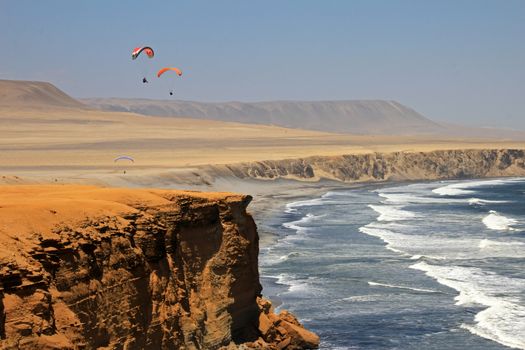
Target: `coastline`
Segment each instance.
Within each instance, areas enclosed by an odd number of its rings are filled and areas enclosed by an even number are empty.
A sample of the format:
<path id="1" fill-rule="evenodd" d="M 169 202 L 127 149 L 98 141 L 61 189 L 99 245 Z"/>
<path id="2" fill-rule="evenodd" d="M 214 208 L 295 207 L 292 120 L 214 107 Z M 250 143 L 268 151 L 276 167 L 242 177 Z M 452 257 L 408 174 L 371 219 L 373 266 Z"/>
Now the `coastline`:
<path id="1" fill-rule="evenodd" d="M 3 175 L 0 182 L 12 184 L 35 183 L 54 183 L 60 186 L 69 183 L 97 185 L 108 188 L 131 188 L 172 190 L 183 188 L 198 195 L 199 192 L 229 192 L 249 194 L 254 199 L 247 212 L 253 215 L 259 234 L 259 252 L 276 244 L 281 236 L 275 230 L 275 225 L 281 225 L 276 218 L 286 210 L 287 204 L 307 199 L 320 197 L 330 191 L 345 190 L 359 191 L 403 184 L 445 181 L 507 178 L 525 174 L 523 150 L 438 151 L 427 153 L 407 154 L 401 153 L 356 155 L 263 162 L 225 166 L 209 166 L 187 169 L 165 169 L 159 173 L 159 169 L 129 168 L 126 173 L 107 169 L 101 172 L 66 169 L 60 174 L 54 173 L 52 168 L 41 174 L 37 167 L 8 175 Z M 263 295 L 271 299 L 274 308 L 280 311 L 283 302 L 276 293 L 272 292 L 272 284 L 279 289 L 283 287 L 295 290 L 305 288 L 303 284 L 288 280 L 286 275 L 262 273 L 260 280 L 264 285 Z M 283 306 L 295 312 L 300 299 Z M 311 320 L 303 319 L 300 314 L 307 328 L 311 328 Z"/>
<path id="2" fill-rule="evenodd" d="M 276 243 L 280 236 L 274 231 L 275 218 L 286 209 L 287 204 L 299 201 L 320 197 L 328 192 L 340 190 L 360 191 L 368 189 L 375 189 L 400 185 L 407 185 L 415 183 L 426 183 L 437 182 L 433 179 L 398 181 L 345 183 L 329 180 L 323 180 L 315 182 L 303 182 L 294 180 L 282 179 L 264 181 L 253 179 L 219 178 L 214 184 L 214 191 L 234 191 L 250 194 L 255 198 L 248 208 L 248 213 L 252 214 L 257 224 L 260 238 L 259 242 L 261 251 Z M 271 292 L 268 287 L 271 283 L 277 284 L 281 287 L 286 284 L 276 278 L 261 275 L 261 282 L 265 288 L 262 293 L 265 297 L 269 297 L 277 311 L 283 302 L 279 297 L 272 297 Z M 459 179 L 445 179 L 436 181 L 451 181 L 468 180 L 466 181 L 507 179 L 511 177 L 481 177 L 483 178 Z M 168 186 L 164 185 L 159 188 L 179 188 L 184 186 L 171 184 Z M 191 187 L 190 192 L 201 190 L 202 184 Z M 305 319 L 307 328 L 309 323 Z"/>

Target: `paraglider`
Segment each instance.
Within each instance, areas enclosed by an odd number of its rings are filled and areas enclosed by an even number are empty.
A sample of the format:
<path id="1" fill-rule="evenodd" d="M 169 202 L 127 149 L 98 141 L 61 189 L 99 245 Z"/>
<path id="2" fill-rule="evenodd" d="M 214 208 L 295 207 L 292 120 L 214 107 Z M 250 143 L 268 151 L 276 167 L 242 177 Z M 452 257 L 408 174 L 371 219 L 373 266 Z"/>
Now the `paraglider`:
<path id="1" fill-rule="evenodd" d="M 149 59 L 153 58 L 155 54 L 153 49 L 148 46 L 144 46 L 140 47 L 136 47 L 132 52 L 132 60 L 136 60 L 142 53 L 146 54 Z M 171 71 L 175 72 L 179 77 L 182 76 L 182 72 L 179 68 L 173 67 L 167 67 L 160 69 L 157 73 L 157 77 L 159 78 L 165 73 Z M 148 74 L 146 74 L 146 66 L 144 65 L 145 61 L 143 61 L 143 76 L 142 83 L 145 84 L 149 83 L 147 78 Z M 170 97 L 174 95 L 173 89 L 170 89 L 169 93 Z M 132 159 L 128 159 L 132 161 Z"/>
<path id="2" fill-rule="evenodd" d="M 125 161 L 123 160 L 132 161 L 130 162 L 134 163 L 134 159 L 130 156 L 124 155 L 120 155 L 122 156 L 119 156 L 114 159 L 114 163 L 116 163 L 120 161 Z"/>
<path id="3" fill-rule="evenodd" d="M 141 53 L 145 53 L 150 59 L 154 57 L 154 52 L 152 48 L 148 46 L 143 46 L 145 47 L 136 47 L 132 52 L 132 60 L 136 60 L 141 54 Z M 143 65 L 143 70 L 144 76 L 142 80 L 142 83 L 148 83 L 148 81 L 145 75 L 146 72 L 145 65 Z"/>
<path id="4" fill-rule="evenodd" d="M 114 159 L 114 163 L 123 162 L 129 162 L 134 163 L 134 159 L 130 156 L 124 155 L 120 155 L 122 156 L 119 156 Z M 123 173 L 124 174 L 126 174 L 126 170 L 124 168 Z"/>
<path id="5" fill-rule="evenodd" d="M 154 56 L 154 52 L 152 48 L 147 46 L 143 46 L 145 47 L 139 47 L 135 48 L 132 52 L 132 59 L 134 60 L 144 51 L 149 58 L 153 58 Z"/>
<path id="6" fill-rule="evenodd" d="M 175 67 L 165 67 L 158 71 L 157 76 L 159 78 L 165 73 L 169 71 L 174 71 L 178 76 L 182 76 L 182 71 L 179 69 Z M 173 96 L 173 90 L 172 90 L 169 92 L 170 96 Z"/>
<path id="7" fill-rule="evenodd" d="M 165 72 L 170 71 L 174 71 L 176 72 L 178 76 L 182 76 L 182 71 L 180 69 L 173 67 L 166 67 L 161 69 L 160 69 L 157 74 L 157 78 L 158 76 L 160 78 Z"/>

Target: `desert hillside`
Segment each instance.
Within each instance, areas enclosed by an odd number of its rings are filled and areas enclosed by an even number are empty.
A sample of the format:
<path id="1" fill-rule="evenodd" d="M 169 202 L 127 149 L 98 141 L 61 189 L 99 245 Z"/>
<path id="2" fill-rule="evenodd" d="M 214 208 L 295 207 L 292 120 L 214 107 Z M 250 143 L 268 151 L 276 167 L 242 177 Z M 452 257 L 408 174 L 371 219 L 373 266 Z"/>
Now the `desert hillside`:
<path id="1" fill-rule="evenodd" d="M 278 101 L 247 103 L 237 102 L 209 103 L 186 101 L 177 101 L 134 99 L 85 99 L 81 101 L 93 107 L 109 111 L 127 111 L 147 115 L 168 117 L 181 116 L 198 119 L 205 119 L 280 126 L 284 127 L 343 133 L 397 135 L 438 133 L 444 130 L 442 126 L 430 120 L 413 110 L 395 101 L 369 100 L 343 101 Z"/>
<path id="2" fill-rule="evenodd" d="M 31 81 L 0 80 L 0 107 L 23 108 L 31 107 L 36 108 L 47 108 L 51 107 L 60 108 L 77 108 L 88 109 L 86 105 L 68 95 L 50 83 L 45 82 Z"/>

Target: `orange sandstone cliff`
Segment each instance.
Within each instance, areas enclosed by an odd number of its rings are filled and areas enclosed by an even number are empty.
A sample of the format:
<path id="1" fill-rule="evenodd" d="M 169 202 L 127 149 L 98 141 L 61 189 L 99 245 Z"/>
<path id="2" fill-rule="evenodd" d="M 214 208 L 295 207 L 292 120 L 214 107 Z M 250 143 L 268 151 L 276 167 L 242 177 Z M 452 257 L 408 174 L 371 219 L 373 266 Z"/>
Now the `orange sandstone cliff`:
<path id="1" fill-rule="evenodd" d="M 252 197 L 227 193 L 207 193 L 154 190 L 111 189 L 83 186 L 0 186 L 0 349 L 305 349 L 318 347 L 319 337 L 304 329 L 293 315 L 285 311 L 275 314 L 269 301 L 262 299 L 258 271 L 258 236 L 255 223 L 245 210 Z"/>

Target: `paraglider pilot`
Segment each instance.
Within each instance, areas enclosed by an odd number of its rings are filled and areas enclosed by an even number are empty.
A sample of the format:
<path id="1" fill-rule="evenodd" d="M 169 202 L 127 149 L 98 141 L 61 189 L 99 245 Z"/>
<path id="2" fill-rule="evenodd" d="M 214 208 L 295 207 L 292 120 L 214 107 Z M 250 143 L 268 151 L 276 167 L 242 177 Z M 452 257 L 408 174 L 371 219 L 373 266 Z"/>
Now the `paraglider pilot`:
<path id="1" fill-rule="evenodd" d="M 146 78 L 145 76 L 142 81 L 144 83 L 148 83 L 147 79 Z"/>

